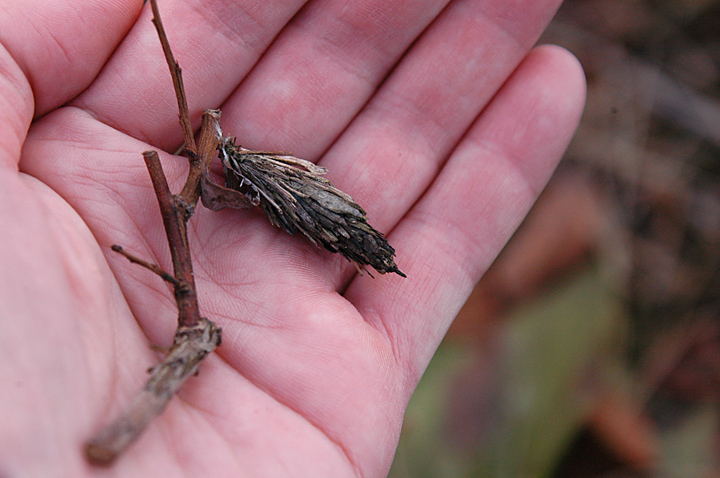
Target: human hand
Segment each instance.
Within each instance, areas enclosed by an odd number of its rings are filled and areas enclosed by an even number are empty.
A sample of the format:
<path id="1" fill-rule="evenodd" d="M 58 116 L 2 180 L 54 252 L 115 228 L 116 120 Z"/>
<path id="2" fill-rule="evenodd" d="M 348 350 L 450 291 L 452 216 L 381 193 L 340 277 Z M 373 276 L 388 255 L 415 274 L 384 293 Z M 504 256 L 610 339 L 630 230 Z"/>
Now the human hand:
<path id="1" fill-rule="evenodd" d="M 136 444 L 110 470 L 118 476 L 383 476 L 390 467 L 407 401 L 454 316 L 541 191 L 574 131 L 585 99 L 582 72 L 570 54 L 553 46 L 530 49 L 560 2 L 452 1 L 329 0 L 272 2 L 191 0 L 159 3 L 171 45 L 182 68 L 194 124 L 205 108 L 221 107 L 223 130 L 249 148 L 286 151 L 329 167 L 328 178 L 367 210 L 370 221 L 397 250 L 397 265 L 409 276 L 359 276 L 353 264 L 271 226 L 258 210 L 212 212 L 199 207 L 188 225 L 201 311 L 223 328 L 223 343 Z M 169 269 L 169 253 L 156 201 L 140 152 L 152 148 L 175 149 L 182 140 L 173 90 L 149 12 L 138 0 L 5 1 L 0 13 L 0 125 L 0 223 L 3 231 L 0 252 L 0 383 L 0 476 L 83 476 L 98 472 L 83 460 L 81 444 L 125 406 L 144 382 L 143 370 L 158 360 L 147 344 L 168 345 L 176 326 L 177 310 L 169 287 L 156 277 L 109 250 L 112 243 Z M 161 155 L 173 192 L 181 186 L 187 167 L 184 159 Z"/>

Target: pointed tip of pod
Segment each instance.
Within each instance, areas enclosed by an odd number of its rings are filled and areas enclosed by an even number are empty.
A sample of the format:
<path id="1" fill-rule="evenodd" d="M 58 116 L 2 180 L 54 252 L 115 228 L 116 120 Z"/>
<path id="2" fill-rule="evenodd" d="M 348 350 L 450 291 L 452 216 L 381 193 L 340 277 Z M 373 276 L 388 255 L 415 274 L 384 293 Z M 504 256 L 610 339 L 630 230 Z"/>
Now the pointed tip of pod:
<path id="1" fill-rule="evenodd" d="M 404 278 L 407 278 L 407 275 L 401 271 L 396 267 L 395 268 L 395 269 L 389 272 L 393 272 Z"/>

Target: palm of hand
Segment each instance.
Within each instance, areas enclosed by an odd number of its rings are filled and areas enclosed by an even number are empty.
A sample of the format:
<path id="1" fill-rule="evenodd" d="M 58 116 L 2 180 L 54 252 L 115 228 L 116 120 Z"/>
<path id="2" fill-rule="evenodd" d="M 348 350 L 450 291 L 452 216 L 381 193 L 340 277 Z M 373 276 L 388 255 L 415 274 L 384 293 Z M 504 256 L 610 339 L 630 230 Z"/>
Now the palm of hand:
<path id="1" fill-rule="evenodd" d="M 536 2 L 520 15 L 503 2 L 454 2 L 441 13 L 442 2 L 425 1 L 421 7 L 382 1 L 369 11 L 367 2 L 306 8 L 289 23 L 259 61 L 259 57 L 300 5 L 247 7 L 193 2 L 159 5 L 176 56 L 182 65 L 191 109 L 196 120 L 203 108 L 222 106 L 224 129 L 250 147 L 289 151 L 328 166 L 333 184 L 353 195 L 398 251 L 398 265 L 408 276 L 358 277 L 352 264 L 272 227 L 257 211 L 196 211 L 189 227 L 201 311 L 223 328 L 223 344 L 113 472 L 134 473 L 270 476 L 380 476 L 389 468 L 407 399 L 458 308 L 539 193 L 574 129 L 584 99 L 581 73 L 570 56 L 554 47 L 536 50 L 513 72 L 553 12 L 557 2 Z M 167 285 L 108 250 L 116 242 L 139 256 L 169 267 L 168 252 L 157 206 L 140 153 L 153 145 L 170 149 L 181 141 L 169 77 L 146 9 L 133 27 L 138 3 L 84 2 L 81 12 L 62 25 L 49 24 L 42 41 L 24 47 L 8 33 L 1 41 L 14 56 L 3 55 L 2 99 L 10 106 L 0 119 L 15 136 L 3 139 L 0 183 L 0 220 L 4 226 L 4 246 L 0 248 L 2 328 L 0 377 L 10 388 L 0 399 L 0 415 L 6 426 L 0 437 L 0 471 L 56 469 L 73 476 L 93 472 L 81 457 L 82 442 L 119 410 L 142 384 L 142 370 L 158 360 L 146 343 L 167 344 L 174 331 L 177 311 Z M 162 156 L 173 192 L 182 184 L 186 168 L 182 160 Z M 29 83 L 33 89 L 37 119 L 23 137 L 33 113 Z M 27 11 L 27 18 L 44 25 L 41 13 Z M 55 52 L 49 63 L 39 55 L 43 47 Z"/>

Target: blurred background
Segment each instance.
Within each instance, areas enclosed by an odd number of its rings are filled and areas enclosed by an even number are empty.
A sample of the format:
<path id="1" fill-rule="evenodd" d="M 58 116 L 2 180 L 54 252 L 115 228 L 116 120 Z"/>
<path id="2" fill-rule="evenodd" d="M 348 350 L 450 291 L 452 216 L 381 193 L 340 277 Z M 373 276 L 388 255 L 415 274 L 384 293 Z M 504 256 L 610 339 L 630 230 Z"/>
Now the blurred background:
<path id="1" fill-rule="evenodd" d="M 563 45 L 580 59 L 588 78 L 588 100 L 582 123 L 561 165 L 530 215 L 472 294 L 431 363 L 409 407 L 390 478 L 449 477 L 720 477 L 720 126 L 720 0 L 567 0 L 540 42 Z"/>

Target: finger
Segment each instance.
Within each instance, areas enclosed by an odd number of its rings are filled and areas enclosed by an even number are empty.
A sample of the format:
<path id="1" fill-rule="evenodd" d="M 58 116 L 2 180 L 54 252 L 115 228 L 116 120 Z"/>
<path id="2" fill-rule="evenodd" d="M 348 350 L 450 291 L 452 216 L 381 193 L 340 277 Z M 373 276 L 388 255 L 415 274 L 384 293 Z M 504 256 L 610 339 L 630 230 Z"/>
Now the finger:
<path id="1" fill-rule="evenodd" d="M 540 47 L 531 53 L 503 87 L 452 154 L 444 169 L 421 200 L 397 226 L 390 238 L 398 247 L 401 264 L 409 278 L 383 282 L 357 278 L 345 295 L 373 325 L 386 332 L 399 361 L 407 367 L 411 384 L 418 380 L 439 342 L 474 285 L 509 238 L 544 186 L 574 132 L 584 104 L 585 86 L 582 70 L 573 56 L 558 47 Z"/>
<path id="2" fill-rule="evenodd" d="M 237 137 L 247 147 L 267 150 L 288 151 L 303 158 L 316 159 L 342 131 L 361 108 L 403 53 L 443 8 L 449 0 L 356 0 L 341 2 L 333 0 L 317 0 L 310 3 L 284 30 L 238 90 L 223 106 L 223 122 L 227 134 Z"/>
<path id="3" fill-rule="evenodd" d="M 359 117 L 348 127 L 343 136 L 323 158 L 321 164 L 329 168 L 329 177 L 339 188 L 350 193 L 367 211 L 371 223 L 381 231 L 389 231 L 427 188 L 458 141 L 536 41 L 559 4 L 555 1 L 532 2 L 521 5 L 498 2 L 461 1 L 450 4 L 405 57 Z M 335 285 L 339 291 L 355 273 L 354 267 L 345 263 L 336 268 Z"/>
<path id="4" fill-rule="evenodd" d="M 218 107 L 228 96 L 257 61 L 276 35 L 303 4 L 303 0 L 276 2 L 259 2 L 252 0 L 224 0 L 211 2 L 200 0 L 169 2 L 159 1 L 159 11 L 175 58 L 183 69 L 183 78 L 192 121 L 198 126 L 203 109 Z M 136 138 L 166 149 L 175 149 L 183 139 L 177 121 L 178 111 L 170 76 L 157 33 L 151 21 L 152 13 L 148 5 L 93 85 L 73 104 L 88 111 L 105 123 Z"/>
<path id="5" fill-rule="evenodd" d="M 262 148 L 292 149 L 295 154 L 312 156 L 326 147 L 358 110 L 398 57 L 448 0 L 397 1 L 391 2 L 384 0 L 340 2 L 333 0 L 321 0 L 309 3 L 265 52 L 270 43 L 303 3 L 295 1 L 257 6 L 248 2 L 180 2 L 170 5 L 160 5 L 161 13 L 175 56 L 184 67 L 184 78 L 192 118 L 196 122 L 203 109 L 220 106 L 264 53 L 260 71 L 252 75 L 223 110 L 228 133 L 239 136 L 245 145 L 258 145 L 269 137 L 284 138 L 302 124 L 305 128 L 294 137 L 300 141 L 266 142 Z M 133 136 L 164 147 L 179 141 L 175 118 L 176 108 L 156 37 L 145 12 L 93 89 L 75 105 L 91 110 L 105 122 Z M 343 112 L 343 120 L 339 121 L 329 110 Z M 306 137 L 304 130 L 316 133 Z M 360 85 L 363 97 L 356 90 Z"/>
<path id="6" fill-rule="evenodd" d="M 95 1 L 82 1 L 6 0 L 0 9 L 0 41 L 22 70 L 35 98 L 35 115 L 39 116 L 71 99 L 86 87 L 98 73 L 107 59 L 133 23 L 141 7 L 141 3 L 137 0 Z"/>
<path id="7" fill-rule="evenodd" d="M 5 1 L 0 9 L 0 109 L 0 123 L 3 133 L 0 137 L 0 164 L 15 169 L 32 118 L 43 114 L 54 107 L 66 102 L 89 84 L 124 34 L 139 8 L 138 2 L 129 0 L 112 2 L 95 1 L 77 2 L 74 6 L 66 2 L 28 1 Z"/>

